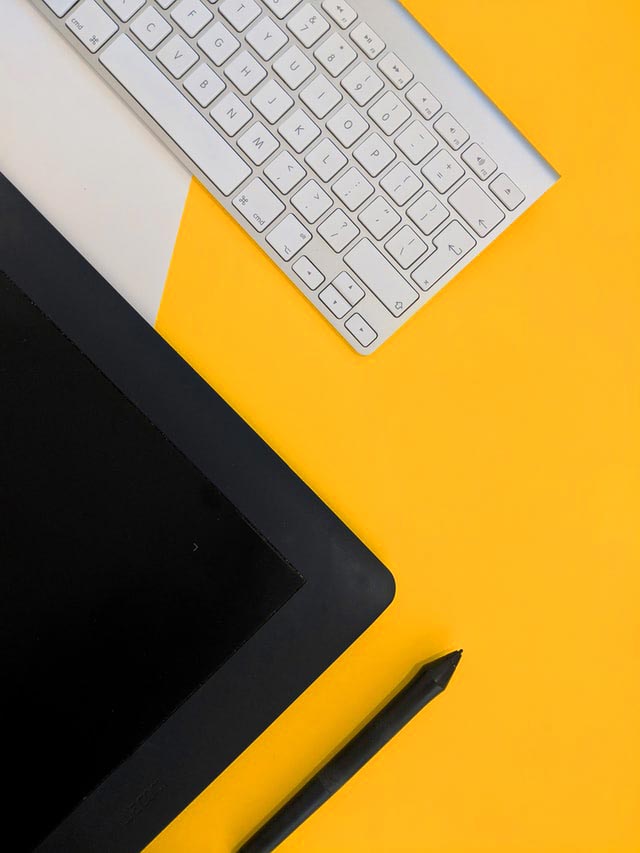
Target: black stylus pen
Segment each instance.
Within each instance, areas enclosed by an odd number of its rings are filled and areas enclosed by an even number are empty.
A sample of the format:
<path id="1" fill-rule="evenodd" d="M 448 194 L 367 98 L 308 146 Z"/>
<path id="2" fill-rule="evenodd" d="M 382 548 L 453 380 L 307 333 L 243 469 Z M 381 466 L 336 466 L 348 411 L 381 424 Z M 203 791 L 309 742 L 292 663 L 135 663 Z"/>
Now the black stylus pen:
<path id="1" fill-rule="evenodd" d="M 352 740 L 321 768 L 319 772 L 307 783 L 246 842 L 238 849 L 236 853 L 270 853 L 353 776 L 427 704 L 444 691 L 462 655 L 462 651 L 456 651 L 424 665 L 410 682 L 396 694 L 382 710 L 356 734 Z"/>

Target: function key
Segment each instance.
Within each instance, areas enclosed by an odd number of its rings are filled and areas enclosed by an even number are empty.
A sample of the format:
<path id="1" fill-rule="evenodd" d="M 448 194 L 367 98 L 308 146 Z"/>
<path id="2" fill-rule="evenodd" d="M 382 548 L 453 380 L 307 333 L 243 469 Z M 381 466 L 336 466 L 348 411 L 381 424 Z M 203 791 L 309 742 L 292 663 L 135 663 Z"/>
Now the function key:
<path id="1" fill-rule="evenodd" d="M 525 195 L 513 182 L 506 174 L 500 174 L 488 187 L 498 199 L 511 211 L 515 210 L 525 199 Z"/>
<path id="2" fill-rule="evenodd" d="M 395 53 L 388 53 L 377 65 L 383 73 L 397 89 L 403 89 L 412 80 L 414 76 L 411 70 L 403 63 L 399 59 Z"/>
<path id="3" fill-rule="evenodd" d="M 408 91 L 406 96 L 409 101 L 424 118 L 430 119 L 439 112 L 442 106 L 435 96 L 421 83 L 418 83 Z"/>
<path id="4" fill-rule="evenodd" d="M 436 131 L 448 144 L 453 150 L 459 150 L 470 138 L 468 133 L 450 113 L 446 113 L 435 122 L 434 127 Z"/>
<path id="5" fill-rule="evenodd" d="M 462 159 L 472 170 L 483 181 L 489 178 L 497 169 L 497 165 L 478 144 L 474 143 L 466 149 L 462 155 Z"/>
<path id="6" fill-rule="evenodd" d="M 322 5 L 322 9 L 343 29 L 348 27 L 357 19 L 357 12 L 350 6 L 346 3 L 339 0 L 323 0 Z"/>
<path id="7" fill-rule="evenodd" d="M 383 40 L 366 23 L 362 22 L 351 31 L 350 37 L 370 59 L 374 59 L 384 50 L 386 46 Z"/>
<path id="8" fill-rule="evenodd" d="M 358 342 L 364 347 L 370 346 L 377 338 L 377 334 L 373 329 L 364 319 L 360 314 L 355 313 L 346 321 L 345 326 Z"/>

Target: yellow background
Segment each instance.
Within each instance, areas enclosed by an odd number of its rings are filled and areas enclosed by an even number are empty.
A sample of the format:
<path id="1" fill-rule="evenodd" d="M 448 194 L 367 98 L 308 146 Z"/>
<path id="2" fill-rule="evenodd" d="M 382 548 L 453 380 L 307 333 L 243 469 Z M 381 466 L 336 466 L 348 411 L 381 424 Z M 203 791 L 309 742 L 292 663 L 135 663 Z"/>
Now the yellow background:
<path id="1" fill-rule="evenodd" d="M 564 176 L 560 182 L 370 359 L 356 356 L 197 183 L 191 188 L 157 327 L 387 564 L 398 579 L 397 599 L 383 617 L 148 848 L 148 853 L 226 853 L 243 838 L 424 658 L 462 645 L 466 654 L 449 691 L 411 723 L 373 762 L 281 847 L 283 853 L 392 853 L 396 851 L 617 853 L 640 852 L 640 523 L 640 117 L 640 9 L 636 0 L 506 0 L 410 1 L 407 6 Z"/>

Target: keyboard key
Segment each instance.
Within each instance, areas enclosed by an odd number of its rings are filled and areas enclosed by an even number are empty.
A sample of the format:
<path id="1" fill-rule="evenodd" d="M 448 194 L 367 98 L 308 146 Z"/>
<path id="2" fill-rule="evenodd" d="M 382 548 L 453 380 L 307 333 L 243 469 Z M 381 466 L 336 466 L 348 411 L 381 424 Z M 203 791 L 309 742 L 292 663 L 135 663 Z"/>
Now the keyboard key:
<path id="1" fill-rule="evenodd" d="M 238 140 L 238 145 L 250 158 L 257 165 L 261 165 L 276 151 L 279 146 L 279 142 L 261 122 L 255 122 Z"/>
<path id="2" fill-rule="evenodd" d="M 365 292 L 354 280 L 347 272 L 341 272 L 332 282 L 334 286 L 345 299 L 349 302 L 350 306 L 354 306 L 365 297 Z"/>
<path id="3" fill-rule="evenodd" d="M 261 14 L 261 10 L 258 4 L 253 0 L 223 0 L 218 7 L 220 14 L 239 32 L 244 31 Z"/>
<path id="4" fill-rule="evenodd" d="M 351 71 L 341 82 L 342 87 L 351 95 L 359 106 L 365 106 L 384 86 L 383 81 L 373 72 L 368 64 L 362 62 Z"/>
<path id="5" fill-rule="evenodd" d="M 447 143 L 453 150 L 459 150 L 469 139 L 469 134 L 450 113 L 445 113 L 435 122 L 434 127 L 436 131 Z"/>
<path id="6" fill-rule="evenodd" d="M 286 91 L 277 83 L 275 79 L 271 79 L 251 99 L 252 104 L 271 125 L 280 120 L 293 105 L 294 101 Z"/>
<path id="7" fill-rule="evenodd" d="M 369 128 L 369 124 L 362 117 L 350 104 L 345 104 L 335 115 L 331 117 L 327 123 L 327 127 L 332 134 L 341 142 L 344 147 L 350 147 L 359 139 L 360 139 Z"/>
<path id="8" fill-rule="evenodd" d="M 258 232 L 263 232 L 284 210 L 285 206 L 260 178 L 256 178 L 233 200 L 233 204 Z"/>
<path id="9" fill-rule="evenodd" d="M 304 151 L 321 133 L 320 129 L 303 110 L 297 109 L 279 128 L 279 132 L 297 153 Z"/>
<path id="10" fill-rule="evenodd" d="M 248 95 L 267 75 L 267 70 L 247 51 L 241 51 L 225 68 L 224 73 L 235 85 L 243 95 Z"/>
<path id="11" fill-rule="evenodd" d="M 130 28 L 132 32 L 141 42 L 146 47 L 150 50 L 157 48 L 164 39 L 172 32 L 172 28 L 162 16 L 152 7 L 147 7 L 136 19 L 132 24 Z"/>
<path id="12" fill-rule="evenodd" d="M 403 63 L 399 59 L 395 53 L 388 53 L 378 64 L 379 68 L 383 73 L 397 89 L 403 89 L 413 78 L 413 72 Z"/>
<path id="13" fill-rule="evenodd" d="M 91 53 L 95 53 L 100 48 L 119 30 L 115 23 L 94 0 L 85 0 L 66 20 L 66 26 Z"/>
<path id="14" fill-rule="evenodd" d="M 196 100 L 203 108 L 208 107 L 212 102 L 225 88 L 225 84 L 220 78 L 206 63 L 202 63 L 187 77 L 184 83 L 185 88 Z"/>
<path id="15" fill-rule="evenodd" d="M 350 26 L 357 18 L 357 14 L 353 8 L 341 0 L 323 0 L 322 7 L 339 26 L 344 29 Z"/>
<path id="16" fill-rule="evenodd" d="M 307 172 L 293 157 L 288 151 L 283 151 L 266 166 L 264 170 L 265 175 L 282 193 L 287 194 L 306 176 Z"/>
<path id="17" fill-rule="evenodd" d="M 374 59 L 384 50 L 386 46 L 383 40 L 366 23 L 362 22 L 352 30 L 350 37 L 370 59 Z"/>
<path id="18" fill-rule="evenodd" d="M 413 265 L 418 259 L 424 255 L 428 248 L 427 246 L 409 226 L 404 226 L 385 244 L 385 248 L 403 269 L 407 269 Z"/>
<path id="19" fill-rule="evenodd" d="M 181 78 L 198 60 L 198 55 L 181 36 L 175 35 L 161 48 L 156 57 L 166 69 L 177 79 Z"/>
<path id="20" fill-rule="evenodd" d="M 105 0 L 105 3 L 109 9 L 115 13 L 121 21 L 126 22 L 138 11 L 144 6 L 145 0 Z"/>
<path id="21" fill-rule="evenodd" d="M 408 283 L 374 245 L 371 241 L 365 238 L 343 258 L 346 263 L 390 312 L 393 316 L 398 317 L 418 300 L 418 295 Z"/>
<path id="22" fill-rule="evenodd" d="M 430 119 L 439 112 L 442 107 L 441 103 L 435 97 L 422 83 L 416 83 L 407 93 L 406 97 L 410 102 L 425 119 Z"/>
<path id="23" fill-rule="evenodd" d="M 291 201 L 293 205 L 305 218 L 310 224 L 314 224 L 325 212 L 329 210 L 333 203 L 331 198 L 320 186 L 315 180 L 311 180 L 300 190 L 292 197 Z"/>
<path id="24" fill-rule="evenodd" d="M 302 52 L 298 47 L 292 46 L 280 57 L 278 58 L 272 66 L 274 70 L 292 90 L 296 90 L 315 70 L 315 66 Z"/>
<path id="25" fill-rule="evenodd" d="M 467 254 L 477 245 L 475 240 L 457 221 L 453 221 L 444 228 L 434 239 L 436 250 L 410 275 L 423 290 L 428 290 L 434 285 L 447 273 Z"/>
<path id="26" fill-rule="evenodd" d="M 344 317 L 349 311 L 351 307 L 349 303 L 338 291 L 333 285 L 329 285 L 320 293 L 319 298 L 334 315 L 338 318 Z"/>
<path id="27" fill-rule="evenodd" d="M 489 188 L 500 201 L 511 211 L 515 210 L 525 199 L 525 195 L 511 180 L 506 174 L 501 174 L 490 184 Z"/>
<path id="28" fill-rule="evenodd" d="M 267 241 L 283 259 L 287 261 L 294 257 L 297 252 L 307 244 L 312 238 L 311 234 L 293 214 L 289 214 L 267 237 Z"/>
<path id="29" fill-rule="evenodd" d="M 449 216 L 449 211 L 437 198 L 432 192 L 428 191 L 414 204 L 408 208 L 407 213 L 409 217 L 425 235 L 429 235 L 439 227 Z"/>
<path id="30" fill-rule="evenodd" d="M 227 197 L 251 174 L 251 169 L 241 158 L 162 73 L 126 35 L 122 34 L 101 53 L 100 61 L 107 69 L 154 119 L 192 161 L 199 170 Z"/>
<path id="31" fill-rule="evenodd" d="M 451 156 L 448 152 L 441 150 L 422 168 L 421 172 L 434 187 L 442 194 L 448 191 L 464 174 L 464 170 Z"/>
<path id="32" fill-rule="evenodd" d="M 356 53 L 339 34 L 333 32 L 314 52 L 314 56 L 327 71 L 331 75 L 335 77 L 339 76 L 357 57 Z"/>
<path id="33" fill-rule="evenodd" d="M 78 0 L 44 0 L 45 3 L 58 17 L 62 17 L 69 12 L 72 7 Z"/>
<path id="34" fill-rule="evenodd" d="M 374 192 L 374 188 L 364 177 L 358 169 L 352 167 L 333 185 L 332 189 L 336 195 L 350 211 L 354 211 L 364 203 Z"/>
<path id="35" fill-rule="evenodd" d="M 216 66 L 220 66 L 230 58 L 240 47 L 240 43 L 230 31 L 220 22 L 216 21 L 204 34 L 197 42 L 198 46 Z"/>
<path id="36" fill-rule="evenodd" d="M 194 37 L 212 20 L 213 16 L 211 12 L 198 0 L 183 0 L 171 10 L 171 17 L 189 37 Z"/>
<path id="37" fill-rule="evenodd" d="M 268 8 L 280 19 L 285 17 L 303 0 L 263 0 L 264 5 Z"/>
<path id="38" fill-rule="evenodd" d="M 487 180 L 497 169 L 497 165 L 477 143 L 472 143 L 461 155 L 462 159 L 481 180 Z"/>
<path id="39" fill-rule="evenodd" d="M 358 342 L 364 347 L 370 346 L 377 338 L 377 334 L 373 329 L 364 319 L 360 314 L 355 313 L 346 321 L 345 326 Z"/>
<path id="40" fill-rule="evenodd" d="M 226 132 L 228 136 L 234 136 L 253 118 L 253 114 L 239 98 L 235 94 L 230 92 L 215 105 L 210 112 L 211 116 L 222 129 Z"/>
<path id="41" fill-rule="evenodd" d="M 505 219 L 505 214 L 473 180 L 468 180 L 449 197 L 449 203 L 466 221 L 480 237 L 485 237 L 501 222 Z"/>
<path id="42" fill-rule="evenodd" d="M 307 49 L 312 46 L 331 28 L 328 23 L 311 5 L 307 3 L 296 14 L 291 17 L 287 23 L 287 27 Z"/>
<path id="43" fill-rule="evenodd" d="M 387 92 L 368 110 L 368 114 L 373 120 L 383 131 L 387 135 L 393 135 L 399 128 L 411 116 L 411 111 L 400 101 L 396 95 L 391 92 Z"/>
<path id="44" fill-rule="evenodd" d="M 311 261 L 305 256 L 303 256 L 293 264 L 293 270 L 309 289 L 315 290 L 325 281 L 325 277 Z"/>
<path id="45" fill-rule="evenodd" d="M 341 210 L 337 208 L 318 228 L 318 232 L 331 247 L 335 252 L 341 253 L 358 235 L 361 231 L 346 214 Z"/>
<path id="46" fill-rule="evenodd" d="M 401 162 L 388 172 L 380 182 L 381 187 L 387 192 L 395 203 L 399 205 L 404 205 L 423 187 L 423 183 L 409 168 L 405 163 Z"/>
<path id="47" fill-rule="evenodd" d="M 308 106 L 317 118 L 322 119 L 342 100 L 342 95 L 330 81 L 324 75 L 320 74 L 300 93 L 300 98 L 306 106 Z"/>
<path id="48" fill-rule="evenodd" d="M 354 150 L 354 157 L 366 170 L 373 177 L 379 175 L 396 157 L 395 153 L 382 139 L 378 134 L 374 133 L 365 140 L 359 147 Z"/>
<path id="49" fill-rule="evenodd" d="M 396 212 L 382 197 L 378 196 L 364 211 L 359 214 L 358 218 L 367 229 L 377 240 L 381 240 L 387 236 L 400 222 L 401 218 Z"/>
<path id="50" fill-rule="evenodd" d="M 270 61 L 276 54 L 288 41 L 288 37 L 275 23 L 271 18 L 265 15 L 246 35 L 246 41 L 253 47 L 263 60 Z"/>
<path id="51" fill-rule="evenodd" d="M 422 161 L 430 152 L 436 148 L 438 143 L 435 138 L 431 135 L 422 122 L 415 120 L 396 138 L 395 143 L 410 161 L 412 164 L 416 165 Z"/>
<path id="52" fill-rule="evenodd" d="M 325 138 L 306 156 L 305 161 L 324 182 L 331 180 L 348 162 L 347 158 L 329 139 Z"/>

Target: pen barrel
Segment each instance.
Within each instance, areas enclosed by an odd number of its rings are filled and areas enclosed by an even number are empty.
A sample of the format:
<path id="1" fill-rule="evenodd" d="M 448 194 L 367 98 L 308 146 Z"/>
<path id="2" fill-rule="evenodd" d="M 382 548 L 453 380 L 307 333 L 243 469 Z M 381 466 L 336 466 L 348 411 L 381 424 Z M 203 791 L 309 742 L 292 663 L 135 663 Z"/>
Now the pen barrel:
<path id="1" fill-rule="evenodd" d="M 433 681 L 429 671 L 422 671 L 410 682 L 321 769 L 315 778 L 321 781 L 325 788 L 334 793 L 351 778 L 429 702 L 442 692 L 444 687 Z"/>
<path id="2" fill-rule="evenodd" d="M 424 666 L 409 683 L 394 696 L 384 708 L 380 711 L 284 805 L 246 842 L 235 853 L 270 853 L 353 776 L 427 704 L 444 690 L 460 658 L 461 652 L 456 652 Z"/>
<path id="3" fill-rule="evenodd" d="M 327 789 L 317 776 L 306 784 L 275 814 L 239 849 L 236 853 L 270 853 L 326 801 L 330 798 L 333 792 Z"/>

